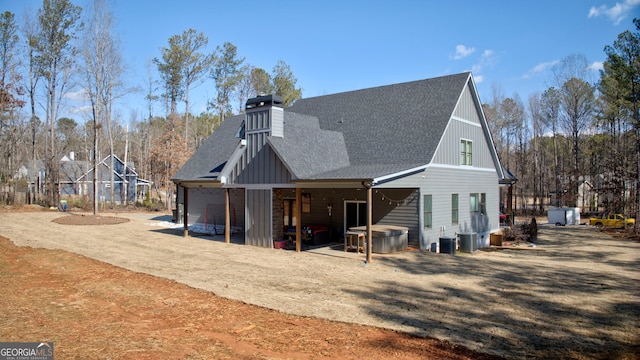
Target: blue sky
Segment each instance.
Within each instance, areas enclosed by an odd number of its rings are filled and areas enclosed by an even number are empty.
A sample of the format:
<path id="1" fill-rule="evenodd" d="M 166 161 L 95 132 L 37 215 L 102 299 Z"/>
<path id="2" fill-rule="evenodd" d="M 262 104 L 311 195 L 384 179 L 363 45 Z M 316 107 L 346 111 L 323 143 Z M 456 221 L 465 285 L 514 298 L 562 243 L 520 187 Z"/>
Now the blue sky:
<path id="1" fill-rule="evenodd" d="M 303 98 L 415 80 L 468 71 L 473 71 L 482 102 L 489 102 L 496 87 L 507 97 L 517 93 L 524 102 L 531 93 L 544 91 L 550 84 L 550 66 L 572 54 L 583 54 L 593 69 L 594 80 L 605 56 L 602 48 L 613 43 L 620 32 L 635 29 L 631 19 L 640 16 L 640 0 L 578 0 L 496 1 L 416 0 L 380 1 L 376 0 L 276 1 L 114 0 L 113 9 L 125 60 L 129 65 L 128 80 L 132 86 L 146 87 L 147 75 L 146 65 L 152 58 L 160 56 L 160 47 L 166 46 L 169 37 L 192 27 L 209 37 L 209 52 L 227 40 L 237 46 L 239 54 L 254 66 L 270 71 L 280 58 L 289 64 L 303 90 Z M 205 108 L 206 100 L 215 96 L 211 82 L 205 82 L 193 91 L 191 112 L 198 114 Z M 41 6 L 42 0 L 0 0 L 0 10 L 15 12 L 19 18 L 27 7 L 34 11 Z M 125 119 L 134 110 L 145 116 L 144 92 L 127 96 L 119 105 Z M 162 115 L 162 105 L 155 105 L 156 113 Z M 71 0 L 82 7 L 86 0 Z"/>

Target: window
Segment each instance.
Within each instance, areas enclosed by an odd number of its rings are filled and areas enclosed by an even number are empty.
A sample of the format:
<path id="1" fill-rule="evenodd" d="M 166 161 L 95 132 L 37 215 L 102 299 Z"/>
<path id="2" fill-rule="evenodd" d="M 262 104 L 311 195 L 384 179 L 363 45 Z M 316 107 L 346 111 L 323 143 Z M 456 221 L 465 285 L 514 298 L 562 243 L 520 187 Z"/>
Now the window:
<path id="1" fill-rule="evenodd" d="M 460 143 L 460 165 L 464 165 L 471 166 L 472 164 L 472 141 L 470 140 L 466 140 L 462 139 Z"/>
<path id="2" fill-rule="evenodd" d="M 423 219 L 424 223 L 424 228 L 427 229 L 431 229 L 433 225 L 432 222 L 432 195 L 424 195 L 423 199 L 424 205 Z"/>
<path id="3" fill-rule="evenodd" d="M 240 128 L 236 134 L 237 139 L 238 138 L 245 139 L 245 133 L 246 129 L 245 126 L 246 126 L 244 121 L 243 121 Z"/>
<path id="4" fill-rule="evenodd" d="M 480 208 L 479 199 L 479 194 L 477 193 L 474 193 L 470 194 L 470 212 L 479 212 Z"/>
<path id="5" fill-rule="evenodd" d="M 457 225 L 458 223 L 458 194 L 452 194 L 451 201 L 451 208 L 452 210 L 451 215 L 452 221 L 452 225 Z"/>
<path id="6" fill-rule="evenodd" d="M 481 193 L 480 202 L 480 210 L 482 214 L 487 214 L 486 207 L 486 193 Z"/>
<path id="7" fill-rule="evenodd" d="M 297 223 L 297 220 L 295 216 L 296 203 L 296 199 L 284 199 L 283 203 L 284 217 L 284 226 L 287 227 L 295 227 Z"/>

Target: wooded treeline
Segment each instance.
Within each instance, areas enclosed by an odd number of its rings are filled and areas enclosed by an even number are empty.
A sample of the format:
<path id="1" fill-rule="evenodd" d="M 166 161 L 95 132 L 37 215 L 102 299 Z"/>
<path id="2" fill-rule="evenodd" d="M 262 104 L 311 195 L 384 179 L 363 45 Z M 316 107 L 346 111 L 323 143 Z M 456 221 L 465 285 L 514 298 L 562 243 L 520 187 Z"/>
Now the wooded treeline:
<path id="1" fill-rule="evenodd" d="M 510 170 L 518 179 L 514 187 L 515 213 L 520 214 L 543 214 L 549 206 L 581 207 L 582 212 L 615 212 L 638 218 L 640 206 L 640 119 L 639 112 L 640 88 L 640 19 L 634 19 L 635 32 L 625 31 L 604 48 L 606 59 L 598 79 L 590 79 L 587 62 L 583 55 L 570 55 L 554 65 L 550 82 L 553 86 L 532 95 L 525 102 L 516 95 L 505 98 L 496 87 L 491 102 L 483 106 L 503 167 Z"/>
<path id="2" fill-rule="evenodd" d="M 160 198 L 166 208 L 172 208 L 171 199 L 175 188 L 169 179 L 210 134 L 229 116 L 241 112 L 247 98 L 274 93 L 281 95 L 287 106 L 303 96 L 292 70 L 285 61 L 278 61 L 270 71 L 250 65 L 233 43 L 225 42 L 208 51 L 208 36 L 191 28 L 169 38 L 166 44 L 158 44 L 158 52 L 148 67 L 148 76 L 144 85 L 131 85 L 126 78 L 132 76 L 122 55 L 122 46 L 113 27 L 113 18 L 108 0 L 88 0 L 82 8 L 67 0 L 43 0 L 42 8 L 19 19 L 10 12 L 0 14 L 0 183 L 2 200 L 8 204 L 16 200 L 16 191 L 27 188 L 27 180 L 15 176 L 22 165 L 37 173 L 37 161 L 44 163 L 46 170 L 43 184 L 30 193 L 28 201 L 51 205 L 58 204 L 59 162 L 62 156 L 74 151 L 75 159 L 96 162 L 112 154 L 126 162 L 134 162 L 139 177 L 151 181 L 153 198 Z M 549 82 L 552 86 L 524 100 L 516 94 L 506 98 L 496 86 L 489 101 L 483 106 L 501 162 L 519 179 L 514 188 L 517 213 L 542 213 L 549 206 L 579 206 L 585 211 L 614 211 L 638 217 L 640 169 L 640 123 L 638 105 L 640 94 L 640 20 L 634 19 L 635 31 L 625 31 L 602 50 L 607 57 L 598 78 L 591 78 L 586 59 L 580 54 L 570 55 L 555 65 Z M 206 83 L 214 94 L 200 114 L 192 114 L 190 100 L 193 89 Z M 132 94 L 145 100 L 147 107 L 145 112 L 122 113 L 120 100 Z M 60 114 L 69 114 L 69 97 L 80 94 L 86 107 L 71 118 Z M 97 200 L 92 204 L 97 213 Z"/>
<path id="3" fill-rule="evenodd" d="M 226 42 L 207 52 L 208 36 L 191 28 L 169 38 L 166 45 L 158 44 L 159 50 L 148 69 L 148 80 L 144 86 L 133 86 L 126 80 L 131 74 L 123 57 L 121 44 L 116 34 L 109 0 L 88 0 L 83 8 L 67 0 L 43 0 L 42 7 L 32 14 L 25 14 L 20 20 L 11 12 L 0 13 L 0 178 L 2 200 L 6 203 L 23 200 L 53 206 L 59 203 L 60 159 L 73 153 L 74 161 L 92 161 L 93 167 L 108 155 L 114 155 L 126 162 L 133 162 L 139 177 L 151 181 L 154 191 L 150 197 L 160 199 L 169 209 L 175 188 L 169 179 L 226 117 L 241 112 L 247 98 L 274 93 L 282 96 L 286 104 L 290 104 L 303 94 L 288 63 L 280 59 L 270 71 L 250 65 L 231 42 Z M 192 115 L 189 100 L 190 90 L 206 81 L 213 84 L 214 97 L 208 100 L 207 111 Z M 122 113 L 119 101 L 126 95 L 137 95 L 148 104 L 146 113 Z M 27 199 L 16 199 L 18 192 L 28 189 L 28 177 L 16 177 L 21 166 L 38 175 Z M 85 106 L 79 111 L 70 112 L 69 99 L 80 96 Z M 114 175 L 111 171 L 110 199 L 114 199 Z M 93 193 L 97 193 L 97 176 L 93 176 Z M 93 201 L 94 213 L 98 208 L 97 199 Z M 158 113 L 153 112 L 157 106 L 165 110 Z M 61 117 L 61 113 L 75 115 Z"/>

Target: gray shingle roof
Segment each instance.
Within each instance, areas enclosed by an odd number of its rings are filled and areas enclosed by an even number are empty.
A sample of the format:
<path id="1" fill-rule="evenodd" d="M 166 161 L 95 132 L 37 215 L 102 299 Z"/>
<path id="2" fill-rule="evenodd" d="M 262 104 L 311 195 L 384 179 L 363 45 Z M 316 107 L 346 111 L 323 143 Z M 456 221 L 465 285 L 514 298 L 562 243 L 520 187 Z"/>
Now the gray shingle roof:
<path id="1" fill-rule="evenodd" d="M 284 138 L 272 137 L 268 140 L 272 147 L 291 171 L 296 179 L 308 179 L 316 175 L 337 169 L 342 167 L 349 166 L 349 158 L 342 133 L 320 129 L 317 118 L 285 111 Z"/>
<path id="2" fill-rule="evenodd" d="M 432 158 L 463 90 L 470 78 L 470 72 L 447 76 L 297 100 L 293 106 L 285 109 L 284 138 L 271 138 L 268 142 L 298 179 L 319 180 L 350 179 L 369 179 L 394 174 L 428 164 Z M 235 136 L 244 119 L 244 114 L 228 119 L 207 139 L 193 156 L 174 176 L 173 180 L 215 180 L 240 140 Z"/>
<path id="3" fill-rule="evenodd" d="M 343 133 L 350 160 L 351 166 L 368 165 L 429 164 L 470 74 L 460 74 L 343 93 L 299 100 L 287 110 L 318 117 L 321 128 Z"/>
<path id="4" fill-rule="evenodd" d="M 182 181 L 219 180 L 218 177 L 224 166 L 241 139 L 236 136 L 245 118 L 244 114 L 226 118 L 224 122 L 206 139 L 192 156 L 172 178 L 175 181 Z"/>

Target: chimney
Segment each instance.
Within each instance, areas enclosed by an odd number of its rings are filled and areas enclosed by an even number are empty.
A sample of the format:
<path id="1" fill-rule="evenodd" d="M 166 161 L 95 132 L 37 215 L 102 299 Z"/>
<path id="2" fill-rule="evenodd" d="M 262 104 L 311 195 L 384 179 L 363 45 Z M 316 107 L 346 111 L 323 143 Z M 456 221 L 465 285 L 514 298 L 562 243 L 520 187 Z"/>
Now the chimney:
<path id="1" fill-rule="evenodd" d="M 282 98 L 277 95 L 268 95 L 254 98 L 247 100 L 246 105 L 245 129 L 247 164 L 262 150 L 269 137 L 283 137 L 283 122 L 284 112 Z"/>
<path id="2" fill-rule="evenodd" d="M 70 151 L 69 156 L 70 161 L 75 161 L 75 155 L 74 151 Z"/>
<path id="3" fill-rule="evenodd" d="M 283 137 L 283 101 L 281 97 L 277 95 L 268 95 L 254 98 L 247 100 L 246 105 L 246 130 L 247 134 L 252 133 L 267 133 L 268 136 L 279 137 Z"/>

